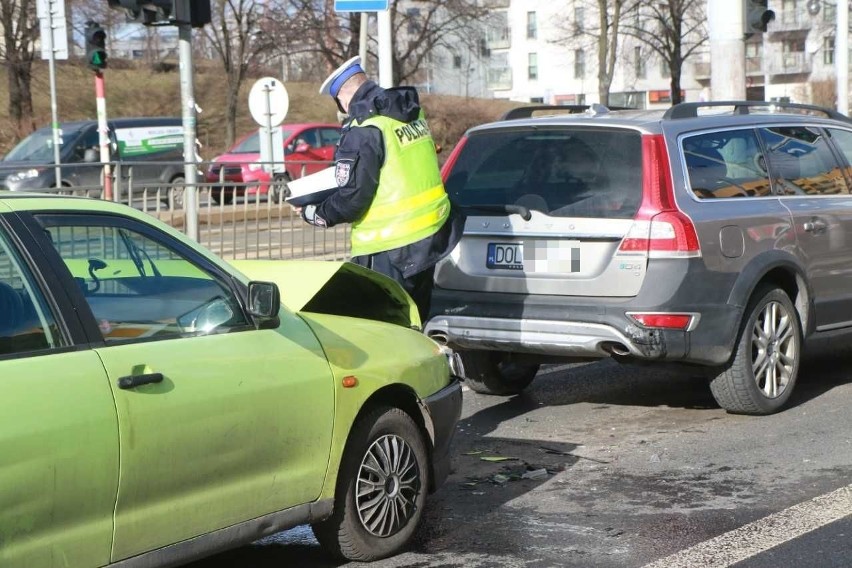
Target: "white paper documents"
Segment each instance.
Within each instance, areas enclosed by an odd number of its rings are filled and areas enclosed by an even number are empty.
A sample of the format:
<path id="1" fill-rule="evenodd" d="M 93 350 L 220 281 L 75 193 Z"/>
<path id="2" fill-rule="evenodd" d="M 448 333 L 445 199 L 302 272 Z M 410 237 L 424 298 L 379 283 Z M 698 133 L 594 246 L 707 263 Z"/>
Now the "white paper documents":
<path id="1" fill-rule="evenodd" d="M 299 207 L 311 204 L 319 203 L 329 196 L 332 192 L 337 190 L 338 186 L 335 177 L 335 167 L 332 166 L 310 175 L 304 176 L 288 183 L 288 187 L 290 191 L 290 196 L 285 200 L 292 205 Z"/>

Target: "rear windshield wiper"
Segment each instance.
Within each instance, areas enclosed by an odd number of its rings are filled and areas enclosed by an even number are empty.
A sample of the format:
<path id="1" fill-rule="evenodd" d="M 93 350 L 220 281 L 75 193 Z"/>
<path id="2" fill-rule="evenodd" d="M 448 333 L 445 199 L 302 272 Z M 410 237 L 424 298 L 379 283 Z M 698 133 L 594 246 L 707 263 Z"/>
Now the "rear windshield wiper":
<path id="1" fill-rule="evenodd" d="M 460 208 L 467 210 L 475 210 L 515 214 L 519 214 L 525 221 L 529 221 L 531 218 L 531 214 L 530 209 L 522 205 L 514 204 L 479 204 L 475 205 L 464 205 Z"/>

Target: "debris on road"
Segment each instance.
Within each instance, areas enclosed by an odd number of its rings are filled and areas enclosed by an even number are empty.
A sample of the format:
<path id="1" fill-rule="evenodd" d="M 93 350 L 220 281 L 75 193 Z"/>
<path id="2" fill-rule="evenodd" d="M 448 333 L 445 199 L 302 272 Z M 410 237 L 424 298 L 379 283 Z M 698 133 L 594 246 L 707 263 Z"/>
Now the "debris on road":
<path id="1" fill-rule="evenodd" d="M 548 476 L 548 472 L 544 467 L 539 469 L 529 470 L 521 475 L 522 479 L 531 479 L 533 480 L 545 478 Z"/>

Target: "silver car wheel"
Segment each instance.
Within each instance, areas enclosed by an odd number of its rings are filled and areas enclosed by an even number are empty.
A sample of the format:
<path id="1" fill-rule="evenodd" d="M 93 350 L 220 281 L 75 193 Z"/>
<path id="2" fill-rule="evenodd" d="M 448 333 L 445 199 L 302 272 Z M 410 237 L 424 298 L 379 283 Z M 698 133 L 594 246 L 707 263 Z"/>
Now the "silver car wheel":
<path id="1" fill-rule="evenodd" d="M 407 525 L 416 510 L 416 499 L 421 489 L 419 469 L 416 457 L 412 449 L 404 439 L 395 435 L 385 435 L 374 442 L 366 453 L 359 468 L 355 497 L 359 518 L 364 528 L 371 534 L 382 538 L 391 536 Z"/>
<path id="2" fill-rule="evenodd" d="M 752 365 L 754 376 L 758 388 L 766 398 L 776 398 L 784 392 L 792 378 L 798 354 L 798 346 L 793 328 L 793 321 L 785 307 L 777 301 L 772 301 L 766 304 L 755 321 L 752 333 Z"/>

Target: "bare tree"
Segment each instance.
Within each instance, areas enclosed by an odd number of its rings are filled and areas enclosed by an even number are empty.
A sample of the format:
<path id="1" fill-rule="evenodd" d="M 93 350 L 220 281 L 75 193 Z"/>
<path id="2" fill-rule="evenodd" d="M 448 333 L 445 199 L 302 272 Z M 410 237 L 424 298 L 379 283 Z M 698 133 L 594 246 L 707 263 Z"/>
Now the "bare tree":
<path id="1" fill-rule="evenodd" d="M 600 102 L 605 105 L 609 104 L 609 95 L 614 73 L 616 60 L 619 50 L 621 35 L 620 27 L 625 7 L 631 5 L 636 0 L 573 0 L 573 10 L 558 33 L 555 43 L 580 47 L 591 47 L 596 51 L 597 59 L 598 92 Z M 596 16 L 597 24 L 589 26 L 586 21 L 586 15 Z"/>
<path id="2" fill-rule="evenodd" d="M 682 68 L 686 60 L 705 45 L 708 40 L 706 5 L 706 0 L 668 0 L 657 2 L 649 2 L 642 0 L 632 0 L 633 4 L 625 7 L 624 14 L 634 16 L 625 18 L 622 27 L 624 34 L 635 38 L 648 47 L 664 61 L 670 71 L 672 104 L 682 103 L 681 90 Z"/>
<path id="3" fill-rule="evenodd" d="M 324 63 L 325 70 L 329 71 L 337 67 L 344 61 L 359 53 L 360 13 L 335 13 L 333 0 L 290 0 L 282 9 L 290 15 L 284 18 L 276 18 L 276 32 L 278 50 L 290 54 L 313 54 L 319 56 Z"/>
<path id="4" fill-rule="evenodd" d="M 116 33 L 126 21 L 126 17 L 124 11 L 111 8 L 105 0 L 65 0 L 67 10 L 69 14 L 69 27 L 68 40 L 82 50 L 85 42 L 84 30 L 88 21 L 94 21 L 102 25 L 107 34 L 107 50 L 116 39 Z"/>
<path id="5" fill-rule="evenodd" d="M 478 20 L 488 12 L 473 0 L 391 0 L 389 6 L 394 43 L 393 50 L 393 79 L 395 85 L 416 80 L 437 48 L 455 46 L 473 36 L 471 30 L 478 27 Z M 288 27 L 285 31 L 279 31 L 279 35 L 298 39 L 294 41 L 279 41 L 278 46 L 293 53 L 312 53 L 320 55 L 325 62 L 327 70 L 333 69 L 359 52 L 360 13 L 334 13 L 332 0 L 289 0 L 291 17 L 286 19 Z M 371 56 L 375 61 L 377 51 L 375 42 L 370 43 Z"/>
<path id="6" fill-rule="evenodd" d="M 251 64 L 263 51 L 271 49 L 270 39 L 260 25 L 268 5 L 261 0 L 214 0 L 212 7 L 212 23 L 204 28 L 207 39 L 221 61 L 225 74 L 224 83 L 226 91 L 226 123 L 225 142 L 229 147 L 235 139 L 237 110 L 239 99 L 239 92 Z"/>
<path id="7" fill-rule="evenodd" d="M 0 0 L 0 26 L 2 26 L 3 40 L 0 44 L 0 60 L 6 69 L 9 95 L 8 106 L 9 114 L 17 139 L 35 129 L 31 84 L 32 80 L 32 66 L 35 55 L 35 43 L 39 34 L 39 27 L 36 15 L 35 0 Z"/>
<path id="8" fill-rule="evenodd" d="M 392 34 L 397 40 L 393 50 L 393 72 L 394 84 L 398 84 L 415 81 L 419 72 L 428 65 L 429 59 L 438 47 L 450 48 L 468 42 L 468 38 L 479 37 L 478 23 L 488 11 L 470 0 L 427 0 L 414 3 L 393 0 L 390 6 Z"/>

